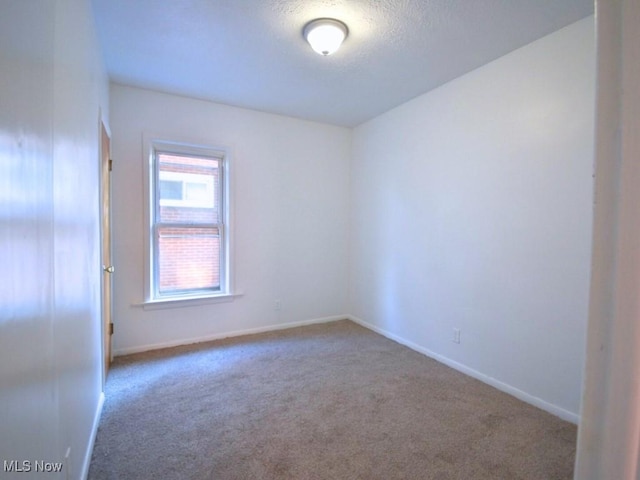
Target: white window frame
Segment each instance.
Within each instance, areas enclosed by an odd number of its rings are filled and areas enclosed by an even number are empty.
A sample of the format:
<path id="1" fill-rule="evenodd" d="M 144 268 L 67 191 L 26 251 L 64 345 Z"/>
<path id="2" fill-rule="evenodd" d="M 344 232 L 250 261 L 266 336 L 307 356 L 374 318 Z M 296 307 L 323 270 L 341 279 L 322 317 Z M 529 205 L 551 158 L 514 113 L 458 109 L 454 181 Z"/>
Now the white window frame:
<path id="1" fill-rule="evenodd" d="M 234 295 L 232 277 L 232 240 L 230 180 L 231 176 L 229 148 L 217 147 L 199 143 L 164 140 L 144 135 L 145 153 L 145 183 L 144 187 L 145 203 L 145 231 L 144 246 L 145 250 L 144 295 L 143 307 L 152 309 L 192 304 L 213 303 L 233 300 Z M 221 243 L 220 264 L 220 289 L 212 290 L 195 290 L 171 294 L 159 294 L 157 265 L 158 261 L 155 234 L 154 236 L 156 210 L 160 205 L 158 189 L 159 179 L 159 171 L 156 167 L 156 153 L 162 153 L 191 156 L 215 158 L 220 161 L 220 173 L 219 188 L 214 192 L 218 197 L 220 204 L 220 239 Z"/>

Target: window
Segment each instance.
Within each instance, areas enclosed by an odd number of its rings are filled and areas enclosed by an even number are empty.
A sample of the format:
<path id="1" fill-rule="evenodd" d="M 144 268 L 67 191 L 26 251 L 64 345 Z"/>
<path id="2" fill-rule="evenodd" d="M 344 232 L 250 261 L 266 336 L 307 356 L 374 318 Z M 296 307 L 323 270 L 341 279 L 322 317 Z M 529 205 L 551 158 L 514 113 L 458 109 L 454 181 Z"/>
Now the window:
<path id="1" fill-rule="evenodd" d="M 160 206 L 185 207 L 193 207 L 210 208 L 215 207 L 215 185 L 213 176 L 196 173 L 183 173 L 174 171 L 162 170 L 159 171 L 159 178 Z"/>
<path id="2" fill-rule="evenodd" d="M 229 294 L 229 262 L 227 163 L 226 153 L 212 148 L 166 142 L 153 141 L 150 148 L 149 171 L 149 250 L 148 301 L 176 300 Z"/>

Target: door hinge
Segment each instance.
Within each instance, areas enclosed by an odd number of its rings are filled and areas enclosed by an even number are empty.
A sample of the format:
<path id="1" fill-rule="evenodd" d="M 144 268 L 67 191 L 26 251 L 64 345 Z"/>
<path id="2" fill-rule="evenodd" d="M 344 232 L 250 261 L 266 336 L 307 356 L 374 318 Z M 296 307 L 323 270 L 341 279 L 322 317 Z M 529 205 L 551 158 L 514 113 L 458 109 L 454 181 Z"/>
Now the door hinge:
<path id="1" fill-rule="evenodd" d="M 114 325 L 115 324 L 111 323 L 109 325 L 109 334 L 112 335 L 114 334 Z"/>
<path id="2" fill-rule="evenodd" d="M 113 169 L 113 159 L 109 159 L 109 171 L 112 171 Z"/>

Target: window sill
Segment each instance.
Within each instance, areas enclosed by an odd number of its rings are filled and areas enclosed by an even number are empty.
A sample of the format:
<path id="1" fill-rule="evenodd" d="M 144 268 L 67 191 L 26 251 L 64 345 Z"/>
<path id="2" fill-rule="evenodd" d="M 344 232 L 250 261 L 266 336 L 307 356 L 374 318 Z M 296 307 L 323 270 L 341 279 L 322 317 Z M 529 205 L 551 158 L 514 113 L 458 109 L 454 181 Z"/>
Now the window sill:
<path id="1" fill-rule="evenodd" d="M 244 293 L 230 293 L 228 294 L 223 294 L 203 296 L 175 297 L 170 299 L 152 300 L 145 301 L 139 304 L 133 305 L 141 307 L 145 310 L 153 310 L 173 308 L 178 308 L 203 305 L 211 304 L 226 303 L 234 301 L 238 297 L 242 297 Z"/>

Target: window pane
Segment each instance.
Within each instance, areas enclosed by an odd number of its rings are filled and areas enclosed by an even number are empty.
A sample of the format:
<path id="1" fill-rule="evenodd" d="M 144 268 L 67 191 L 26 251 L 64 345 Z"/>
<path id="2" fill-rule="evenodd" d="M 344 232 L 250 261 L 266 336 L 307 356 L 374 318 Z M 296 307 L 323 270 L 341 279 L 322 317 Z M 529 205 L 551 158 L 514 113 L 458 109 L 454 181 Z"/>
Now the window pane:
<path id="1" fill-rule="evenodd" d="M 159 223 L 220 223 L 219 191 L 220 187 L 220 171 L 221 161 L 215 158 L 159 153 L 157 158 L 159 169 L 160 190 Z M 180 197 L 169 197 L 164 195 L 164 183 L 180 183 Z"/>
<path id="2" fill-rule="evenodd" d="M 185 182 L 185 201 L 196 204 L 207 204 L 211 198 L 212 190 L 207 183 L 198 183 L 194 181 Z"/>
<path id="3" fill-rule="evenodd" d="M 160 200 L 182 200 L 183 193 L 182 192 L 182 188 L 183 182 L 179 181 L 165 180 L 160 179 Z"/>
<path id="4" fill-rule="evenodd" d="M 158 263 L 159 269 L 158 288 L 160 294 L 167 294 L 190 290 L 198 290 L 202 289 L 215 290 L 220 289 L 220 231 L 216 228 L 177 228 L 159 227 L 158 232 Z"/>

